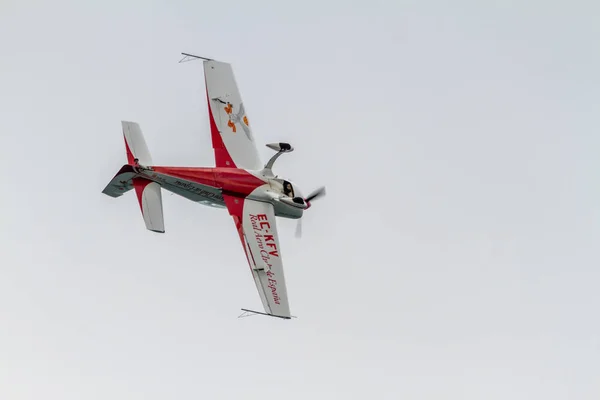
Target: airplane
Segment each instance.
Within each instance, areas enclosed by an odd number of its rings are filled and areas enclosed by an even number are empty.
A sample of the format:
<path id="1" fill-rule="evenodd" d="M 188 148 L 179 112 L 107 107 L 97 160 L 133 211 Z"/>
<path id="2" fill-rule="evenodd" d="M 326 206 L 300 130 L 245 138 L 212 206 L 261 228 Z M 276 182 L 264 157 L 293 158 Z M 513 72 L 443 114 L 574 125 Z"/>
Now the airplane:
<path id="1" fill-rule="evenodd" d="M 131 190 L 135 191 L 146 228 L 152 232 L 165 233 L 162 197 L 162 189 L 203 205 L 226 209 L 232 217 L 265 313 L 242 308 L 245 313 L 259 314 L 286 319 L 291 318 L 276 217 L 298 220 L 296 236 L 300 235 L 302 214 L 311 207 L 313 201 L 326 195 L 325 187 L 321 187 L 304 197 L 302 190 L 290 180 L 273 174 L 273 166 L 278 157 L 295 149 L 288 143 L 270 143 L 265 145 L 276 152 L 265 165 L 261 161 L 253 132 L 230 64 L 208 58 L 181 53 L 187 56 L 203 60 L 210 129 L 215 161 L 215 167 L 186 167 L 154 165 L 139 124 L 131 121 L 121 121 L 127 160 L 101 193 L 116 199 Z"/>

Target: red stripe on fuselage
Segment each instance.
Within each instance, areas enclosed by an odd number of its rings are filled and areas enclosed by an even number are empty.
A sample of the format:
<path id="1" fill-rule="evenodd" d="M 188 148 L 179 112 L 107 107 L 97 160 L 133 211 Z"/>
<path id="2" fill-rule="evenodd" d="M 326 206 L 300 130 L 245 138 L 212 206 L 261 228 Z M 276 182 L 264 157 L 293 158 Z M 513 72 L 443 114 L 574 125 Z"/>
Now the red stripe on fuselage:
<path id="1" fill-rule="evenodd" d="M 153 171 L 162 174 L 188 181 L 193 182 L 212 187 L 218 188 L 219 186 L 215 179 L 214 168 L 181 167 L 152 167 Z"/>
<path id="2" fill-rule="evenodd" d="M 152 167 L 155 172 L 176 178 L 220 189 L 225 193 L 232 194 L 236 196 L 245 197 L 251 193 L 258 187 L 264 185 L 266 182 L 251 174 L 245 170 L 234 168 L 210 168 L 188 167 Z"/>
<path id="3" fill-rule="evenodd" d="M 219 168 L 215 168 L 215 177 L 224 193 L 229 194 L 240 195 L 246 196 L 252 193 L 257 188 L 267 183 L 266 181 L 259 178 L 243 169 Z"/>

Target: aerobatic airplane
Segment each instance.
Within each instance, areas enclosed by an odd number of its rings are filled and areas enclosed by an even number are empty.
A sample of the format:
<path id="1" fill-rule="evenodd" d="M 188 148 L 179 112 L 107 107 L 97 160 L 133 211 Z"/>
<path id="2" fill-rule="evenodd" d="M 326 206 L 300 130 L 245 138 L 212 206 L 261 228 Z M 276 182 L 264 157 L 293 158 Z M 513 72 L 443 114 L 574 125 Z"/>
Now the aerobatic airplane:
<path id="1" fill-rule="evenodd" d="M 298 219 L 298 227 L 305 210 L 311 207 L 311 201 L 326 194 L 323 186 L 307 196 L 303 196 L 301 190 L 289 180 L 274 175 L 272 170 L 274 162 L 281 154 L 293 151 L 293 147 L 287 143 L 272 143 L 266 145 L 277 152 L 264 166 L 261 162 L 252 129 L 230 64 L 183 53 L 189 57 L 203 59 L 212 144 L 215 157 L 215 167 L 154 166 L 139 125 L 133 122 L 122 121 L 127 161 L 101 193 L 116 198 L 133 189 L 136 194 L 147 230 L 165 233 L 161 188 L 195 202 L 214 207 L 226 208 L 233 219 L 264 309 L 264 313 L 245 309 L 242 311 L 291 319 L 283 267 L 282 256 L 275 217 Z"/>

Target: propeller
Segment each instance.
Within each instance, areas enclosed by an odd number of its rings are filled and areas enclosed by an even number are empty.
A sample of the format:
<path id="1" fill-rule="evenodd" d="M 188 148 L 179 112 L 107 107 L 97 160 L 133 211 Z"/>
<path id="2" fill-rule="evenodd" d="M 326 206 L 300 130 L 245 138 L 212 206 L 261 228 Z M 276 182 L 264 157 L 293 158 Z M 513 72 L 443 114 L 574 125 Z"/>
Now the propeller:
<path id="1" fill-rule="evenodd" d="M 302 218 L 298 219 L 296 227 L 295 236 L 297 238 L 301 238 L 302 236 Z"/>
<path id="2" fill-rule="evenodd" d="M 318 198 L 326 195 L 326 190 L 324 186 L 317 189 L 308 195 L 305 199 L 306 202 L 310 204 L 311 199 L 312 200 L 316 200 Z"/>
<path id="3" fill-rule="evenodd" d="M 304 200 L 308 206 L 307 209 L 311 206 L 310 202 L 326 195 L 326 190 L 324 186 L 315 190 L 308 195 Z M 301 238 L 302 236 L 302 217 L 297 220 L 297 224 L 295 233 L 295 237 L 297 238 Z"/>

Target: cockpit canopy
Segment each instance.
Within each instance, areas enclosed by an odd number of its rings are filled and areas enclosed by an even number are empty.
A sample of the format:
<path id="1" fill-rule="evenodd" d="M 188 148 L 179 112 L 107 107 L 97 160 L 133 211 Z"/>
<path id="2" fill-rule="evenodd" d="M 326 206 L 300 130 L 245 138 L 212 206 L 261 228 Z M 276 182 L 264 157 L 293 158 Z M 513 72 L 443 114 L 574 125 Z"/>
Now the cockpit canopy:
<path id="1" fill-rule="evenodd" d="M 271 180 L 271 186 L 274 191 L 281 193 L 291 198 L 298 197 L 302 197 L 302 194 L 298 187 L 290 181 L 283 179 L 276 178 Z"/>

